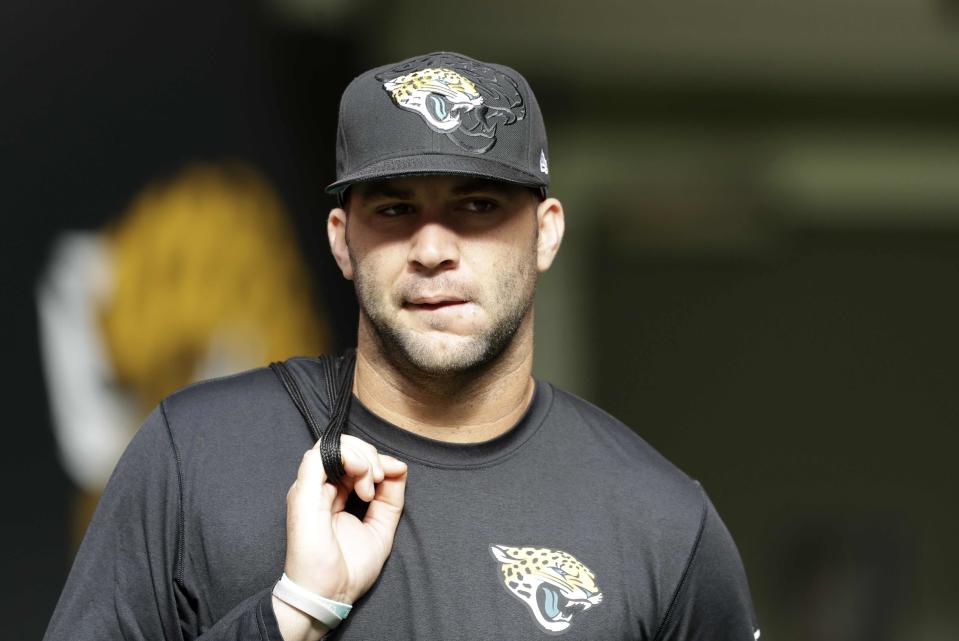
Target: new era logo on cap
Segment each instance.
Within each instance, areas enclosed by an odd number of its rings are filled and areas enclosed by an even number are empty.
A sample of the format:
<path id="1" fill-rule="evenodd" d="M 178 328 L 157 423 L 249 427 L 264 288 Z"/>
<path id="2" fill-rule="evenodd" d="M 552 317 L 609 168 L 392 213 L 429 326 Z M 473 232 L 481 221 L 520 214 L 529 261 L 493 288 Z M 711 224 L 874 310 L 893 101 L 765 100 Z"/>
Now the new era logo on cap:
<path id="1" fill-rule="evenodd" d="M 357 77 L 347 88 L 341 100 L 337 144 L 337 180 L 326 189 L 335 194 L 357 181 L 414 175 L 441 174 L 476 175 L 545 189 L 548 185 L 545 127 L 535 98 L 525 79 L 517 72 L 505 66 L 481 62 L 456 53 L 436 52 L 371 70 Z"/>

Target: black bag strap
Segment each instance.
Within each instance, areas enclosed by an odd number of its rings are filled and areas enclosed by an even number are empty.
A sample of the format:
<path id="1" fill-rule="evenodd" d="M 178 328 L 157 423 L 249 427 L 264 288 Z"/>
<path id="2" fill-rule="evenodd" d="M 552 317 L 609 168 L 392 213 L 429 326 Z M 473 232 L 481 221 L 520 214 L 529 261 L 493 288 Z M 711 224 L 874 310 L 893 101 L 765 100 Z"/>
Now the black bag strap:
<path id="1" fill-rule="evenodd" d="M 306 402 L 299 385 L 286 363 L 279 361 L 271 363 L 269 367 L 276 375 L 306 423 L 315 442 L 319 440 L 321 457 L 328 480 L 334 484 L 338 484 L 345 474 L 342 462 L 340 439 L 349 414 L 355 368 L 355 349 L 349 349 L 339 358 L 325 355 L 319 357 L 326 384 L 327 398 L 330 409 L 330 419 L 326 428 L 322 429 Z"/>

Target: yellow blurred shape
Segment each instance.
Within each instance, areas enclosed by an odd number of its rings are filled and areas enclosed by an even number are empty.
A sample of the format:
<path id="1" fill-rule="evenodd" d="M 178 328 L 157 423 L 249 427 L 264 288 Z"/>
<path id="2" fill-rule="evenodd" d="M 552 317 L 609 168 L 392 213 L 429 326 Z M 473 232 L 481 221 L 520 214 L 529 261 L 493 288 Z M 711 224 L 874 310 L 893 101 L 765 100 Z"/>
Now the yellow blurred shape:
<path id="1" fill-rule="evenodd" d="M 234 370 L 257 366 L 296 354 L 319 354 L 327 345 L 327 327 L 316 311 L 308 271 L 300 253 L 294 232 L 277 194 L 259 173 L 243 164 L 219 165 L 193 165 L 169 181 L 150 185 L 135 200 L 127 212 L 107 231 L 114 270 L 114 288 L 108 303 L 100 310 L 103 335 L 119 384 L 134 394 L 145 412 L 171 392 L 210 372 L 211 360 L 230 363 Z M 213 373 L 227 373 L 215 364 Z"/>

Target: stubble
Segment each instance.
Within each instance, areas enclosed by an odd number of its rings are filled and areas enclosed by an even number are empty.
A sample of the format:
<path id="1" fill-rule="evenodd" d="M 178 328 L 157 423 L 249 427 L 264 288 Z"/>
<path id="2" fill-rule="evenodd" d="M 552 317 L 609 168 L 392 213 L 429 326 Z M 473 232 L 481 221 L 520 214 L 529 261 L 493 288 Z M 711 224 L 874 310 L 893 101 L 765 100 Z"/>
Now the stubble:
<path id="1" fill-rule="evenodd" d="M 381 355 L 397 370 L 408 377 L 425 382 L 441 383 L 478 376 L 492 367 L 513 340 L 532 308 L 537 275 L 535 240 L 531 251 L 523 251 L 506 265 L 496 264 L 496 280 L 476 299 L 479 292 L 443 275 L 408 283 L 405 290 L 391 293 L 391 297 L 386 301 L 377 284 L 367 274 L 362 263 L 353 262 L 354 283 L 361 313 L 365 318 Z M 395 316 L 395 311 L 411 291 L 421 286 L 463 296 L 481 305 L 490 318 L 488 326 L 479 332 L 466 336 L 431 332 L 420 332 L 403 325 Z"/>

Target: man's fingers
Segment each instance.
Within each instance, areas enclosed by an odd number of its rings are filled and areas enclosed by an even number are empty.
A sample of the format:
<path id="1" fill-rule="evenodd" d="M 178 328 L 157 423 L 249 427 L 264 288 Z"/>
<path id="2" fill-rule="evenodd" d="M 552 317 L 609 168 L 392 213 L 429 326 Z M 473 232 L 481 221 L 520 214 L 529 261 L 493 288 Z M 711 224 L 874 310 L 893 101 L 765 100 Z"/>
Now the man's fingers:
<path id="1" fill-rule="evenodd" d="M 346 474 L 336 488 L 337 492 L 323 495 L 321 505 L 335 513 L 343 510 L 347 499 L 351 491 L 355 491 L 362 500 L 369 502 L 378 496 L 377 485 L 389 478 L 394 478 L 406 474 L 406 465 L 391 456 L 381 454 L 371 445 L 355 437 L 344 435 L 341 439 L 341 458 Z M 308 488 L 308 493 L 316 498 L 328 480 L 322 461 L 318 443 L 305 453 L 294 485 L 304 489 Z"/>
<path id="2" fill-rule="evenodd" d="M 375 493 L 375 486 L 373 464 L 366 454 L 357 450 L 355 445 L 345 442 L 341 442 L 341 455 L 346 475 L 355 479 L 355 490 L 360 498 L 366 501 L 372 500 Z"/>
<path id="3" fill-rule="evenodd" d="M 341 442 L 341 458 L 345 472 L 350 476 L 358 478 L 369 472 L 370 472 L 371 464 L 368 458 L 362 453 L 352 444 L 345 442 Z"/>
<path id="4" fill-rule="evenodd" d="M 355 437 L 344 434 L 341 438 L 341 446 L 348 446 L 353 450 L 365 456 L 370 464 L 373 476 L 373 480 L 376 482 L 382 481 L 384 473 L 379 458 L 379 454 L 375 447 L 370 444 Z"/>
<path id="5" fill-rule="evenodd" d="M 332 507 L 336 497 L 336 488 L 330 484 L 325 482 L 326 478 L 319 452 L 314 450 L 309 450 L 305 454 L 298 470 L 297 477 L 287 493 L 287 533 L 293 541 L 299 531 L 310 531 L 328 538 L 332 536 L 331 521 Z"/>
<path id="6" fill-rule="evenodd" d="M 407 474 L 407 468 L 406 464 L 386 455 L 381 455 L 387 475 L 382 482 L 377 485 L 375 497 L 371 502 L 363 520 L 364 524 L 373 529 L 379 534 L 382 540 L 391 543 L 404 505 Z"/>
<path id="7" fill-rule="evenodd" d="M 354 484 L 352 478 L 346 476 L 341 483 L 336 486 L 336 496 L 332 505 L 332 512 L 335 514 L 344 510 L 349 496 L 353 489 Z"/>
<path id="8" fill-rule="evenodd" d="M 313 490 L 318 491 L 326 481 L 327 477 L 322 462 L 319 450 L 314 448 L 306 451 L 304 454 L 299 467 L 295 484 L 300 491 L 309 491 Z"/>
<path id="9" fill-rule="evenodd" d="M 389 455 L 383 454 L 379 454 L 379 460 L 384 470 L 384 476 L 399 476 L 407 473 L 407 464 Z"/>

